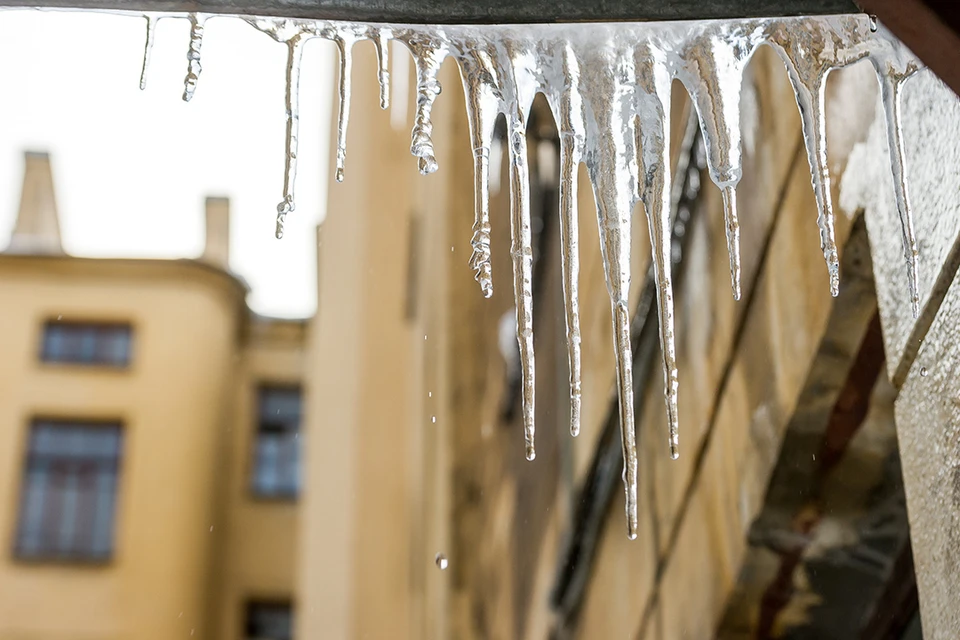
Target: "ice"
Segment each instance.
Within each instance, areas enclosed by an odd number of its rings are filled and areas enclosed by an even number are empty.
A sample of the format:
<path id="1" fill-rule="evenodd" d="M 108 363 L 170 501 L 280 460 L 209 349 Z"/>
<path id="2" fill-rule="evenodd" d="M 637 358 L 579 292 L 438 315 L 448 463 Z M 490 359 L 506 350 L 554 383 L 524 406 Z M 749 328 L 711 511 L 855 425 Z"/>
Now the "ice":
<path id="1" fill-rule="evenodd" d="M 146 32 L 143 57 L 139 86 L 141 90 L 146 90 L 147 75 L 151 57 L 154 42 L 155 30 L 158 19 L 158 16 L 149 14 L 143 16 L 146 22 Z"/>
<path id="2" fill-rule="evenodd" d="M 670 456 L 679 456 L 678 375 L 675 353 L 673 289 L 670 268 L 670 88 L 678 79 L 690 94 L 703 133 L 708 172 L 722 194 L 733 296 L 741 297 L 739 230 L 736 188 L 741 179 L 740 95 L 744 69 L 759 46 L 771 46 L 781 58 L 796 96 L 817 208 L 817 222 L 831 293 L 837 296 L 840 278 L 825 135 L 824 88 L 830 71 L 869 58 L 877 71 L 885 111 L 891 162 L 914 313 L 919 312 L 917 247 L 909 201 L 900 120 L 900 93 L 904 82 L 922 66 L 888 30 L 866 15 L 650 23 L 444 26 L 375 24 L 247 17 L 247 22 L 288 46 L 286 161 L 283 200 L 278 207 L 278 236 L 282 234 L 283 217 L 294 209 L 297 124 L 296 96 L 301 43 L 314 37 L 334 41 L 340 54 L 337 180 L 343 180 L 350 101 L 351 49 L 357 40 L 372 40 L 377 48 L 381 107 L 388 106 L 390 89 L 388 42 L 400 43 L 412 56 L 416 71 L 416 108 L 410 146 L 423 175 L 437 171 L 431 112 L 441 90 L 438 75 L 443 60 L 451 56 L 460 67 L 474 160 L 475 212 L 470 263 L 485 298 L 492 296 L 490 194 L 499 188 L 500 140 L 493 134 L 497 118 L 505 117 L 510 189 L 510 219 L 516 326 L 522 384 L 522 419 L 527 459 L 535 458 L 532 248 L 526 122 L 535 94 L 545 95 L 559 129 L 561 264 L 570 378 L 570 431 L 575 436 L 580 430 L 579 220 L 577 210 L 577 171 L 584 163 L 595 195 L 604 271 L 611 306 L 624 466 L 627 530 L 631 538 L 637 533 L 637 466 L 630 325 L 631 231 L 635 209 L 642 205 L 647 217 L 656 284 Z M 189 100 L 198 76 L 203 17 L 191 14 L 190 66 L 184 98 Z M 403 71 L 394 74 L 395 89 L 407 80 Z M 151 41 L 149 29 L 144 69 Z"/>
<path id="3" fill-rule="evenodd" d="M 194 95 L 201 71 L 201 48 L 203 39 L 206 16 L 201 14 L 192 13 L 187 16 L 190 23 L 190 37 L 187 55 L 188 68 L 184 83 L 183 101 L 189 102 Z"/>

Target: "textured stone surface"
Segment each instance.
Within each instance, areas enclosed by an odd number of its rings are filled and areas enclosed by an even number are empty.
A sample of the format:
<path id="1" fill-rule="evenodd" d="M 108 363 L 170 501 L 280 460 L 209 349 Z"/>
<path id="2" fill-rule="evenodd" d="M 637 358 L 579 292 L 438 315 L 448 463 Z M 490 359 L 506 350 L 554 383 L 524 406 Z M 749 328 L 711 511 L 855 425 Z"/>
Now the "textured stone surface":
<path id="1" fill-rule="evenodd" d="M 956 333 L 960 319 L 960 278 L 954 280 L 913 364 L 896 404 L 896 414 L 919 593 L 924 636 L 928 640 L 954 640 L 960 627 L 960 357 L 960 336 Z"/>
<path id="2" fill-rule="evenodd" d="M 909 190 L 920 254 L 919 284 L 922 308 L 941 296 L 956 269 L 960 257 L 955 247 L 960 226 L 960 100 L 931 73 L 924 70 L 908 81 L 903 90 L 903 135 L 906 153 Z M 909 291 L 900 233 L 900 225 L 893 189 L 882 109 L 878 106 L 867 139 L 854 148 L 842 180 L 840 203 L 847 211 L 865 209 L 877 276 L 877 294 L 888 357 L 888 370 L 895 383 L 902 382 L 897 372 L 902 365 L 909 366 L 918 345 L 908 344 L 915 325 L 909 303 Z M 936 313 L 936 301 L 928 314 Z"/>

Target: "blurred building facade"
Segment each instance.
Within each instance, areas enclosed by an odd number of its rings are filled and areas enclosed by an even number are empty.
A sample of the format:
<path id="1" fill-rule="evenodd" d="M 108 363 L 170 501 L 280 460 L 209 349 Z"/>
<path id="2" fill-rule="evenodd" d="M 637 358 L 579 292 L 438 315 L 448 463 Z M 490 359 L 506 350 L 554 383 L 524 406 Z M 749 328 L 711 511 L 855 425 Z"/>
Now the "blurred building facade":
<path id="1" fill-rule="evenodd" d="M 306 322 L 256 318 L 245 305 L 246 285 L 229 272 L 229 203 L 220 197 L 207 200 L 207 247 L 200 260 L 134 260 L 73 258 L 62 251 L 49 158 L 44 154 L 27 154 L 20 210 L 9 249 L 0 255 L 0 348 L 4 354 L 0 375 L 0 434 L 2 454 L 0 524 L 4 553 L 0 562 L 0 638 L 289 638 L 295 587 L 294 567 L 298 538 L 299 436 Z"/>

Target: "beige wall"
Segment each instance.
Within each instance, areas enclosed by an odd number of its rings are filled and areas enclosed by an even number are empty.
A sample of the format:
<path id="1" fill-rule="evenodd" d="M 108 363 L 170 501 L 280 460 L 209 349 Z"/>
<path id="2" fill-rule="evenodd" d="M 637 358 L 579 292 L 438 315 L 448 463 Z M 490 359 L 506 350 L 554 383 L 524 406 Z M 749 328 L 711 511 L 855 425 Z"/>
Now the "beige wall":
<path id="1" fill-rule="evenodd" d="M 214 587 L 220 601 L 221 625 L 218 636 L 226 640 L 242 638 L 245 607 L 250 600 L 290 601 L 296 609 L 297 601 L 295 594 L 299 529 L 297 500 L 274 500 L 258 498 L 251 493 L 250 488 L 258 414 L 257 393 L 260 385 L 299 385 L 303 383 L 305 322 L 255 319 L 249 325 L 244 349 L 237 365 L 237 380 L 233 413 L 227 436 L 230 442 L 230 468 L 222 488 L 221 500 L 225 514 L 225 524 L 220 582 Z M 310 439 L 303 424 L 300 438 Z"/>
<path id="2" fill-rule="evenodd" d="M 244 291 L 227 275 L 191 262 L 115 261 L 0 256 L 0 354 L 0 475 L 0 583 L 0 638 L 49 638 L 164 639 L 208 635 L 212 557 L 220 542 L 217 514 L 213 507 L 217 479 L 225 469 L 223 418 L 233 394 Z M 12 557 L 27 434 L 31 419 L 37 415 L 70 418 L 119 419 L 123 424 L 123 453 L 118 486 L 114 558 L 103 566 L 24 563 Z M 57 318 L 130 321 L 134 330 L 131 365 L 122 371 L 41 363 L 38 358 L 43 321 Z"/>

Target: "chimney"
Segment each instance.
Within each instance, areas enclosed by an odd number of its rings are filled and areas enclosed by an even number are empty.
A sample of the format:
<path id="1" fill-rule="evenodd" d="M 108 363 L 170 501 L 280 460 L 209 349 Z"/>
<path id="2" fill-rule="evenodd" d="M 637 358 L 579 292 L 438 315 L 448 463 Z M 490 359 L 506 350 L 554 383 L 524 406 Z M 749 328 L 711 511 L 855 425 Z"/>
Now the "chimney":
<path id="1" fill-rule="evenodd" d="M 37 152 L 27 151 L 24 156 L 24 172 L 20 205 L 18 214 L 8 249 L 11 253 L 63 254 L 58 216 L 49 154 L 45 152 Z"/>
<path id="2" fill-rule="evenodd" d="M 205 205 L 206 227 L 206 238 L 204 251 L 201 260 L 225 269 L 229 269 L 230 221 L 230 202 L 228 197 L 207 197 Z"/>

